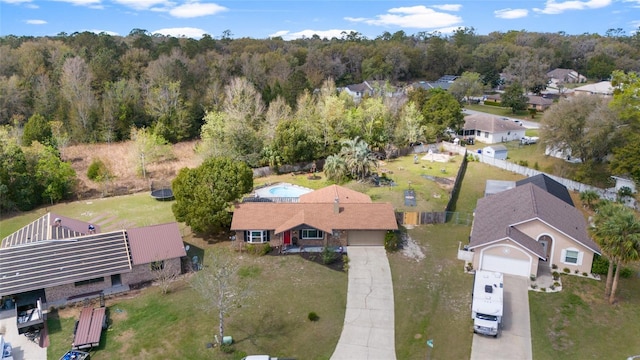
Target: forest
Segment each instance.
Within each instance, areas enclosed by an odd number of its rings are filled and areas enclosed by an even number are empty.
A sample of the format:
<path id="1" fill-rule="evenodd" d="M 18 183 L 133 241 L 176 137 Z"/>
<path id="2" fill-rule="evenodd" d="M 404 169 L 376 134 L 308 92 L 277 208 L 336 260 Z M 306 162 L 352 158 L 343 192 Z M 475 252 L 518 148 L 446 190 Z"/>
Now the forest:
<path id="1" fill-rule="evenodd" d="M 640 29 L 629 36 L 620 29 L 611 29 L 604 35 L 595 34 L 535 33 L 522 30 L 478 35 L 473 28 L 459 28 L 453 34 L 386 32 L 372 40 L 354 32 L 332 39 L 315 37 L 286 41 L 280 38 L 259 39 L 233 38 L 228 30 L 217 38 L 205 34 L 200 40 L 156 35 L 142 29 L 133 29 L 126 37 L 85 32 L 44 37 L 0 36 L 0 142 L 2 146 L 0 180 L 0 208 L 4 210 L 33 208 L 37 203 L 62 200 L 71 190 L 64 180 L 74 176 L 59 158 L 65 146 L 75 143 L 108 143 L 128 140 L 137 134 L 149 134 L 159 144 L 201 139 L 197 150 L 205 156 L 225 155 L 245 162 L 252 167 L 268 165 L 273 166 L 323 158 L 338 152 L 343 141 L 360 138 L 374 151 L 381 152 L 416 141 L 435 140 L 448 128 L 457 129 L 463 122 L 460 98 L 443 91 L 414 91 L 403 97 L 367 97 L 357 103 L 338 88 L 368 80 L 381 80 L 388 89 L 402 89 L 414 82 L 435 80 L 444 75 L 475 74 L 484 90 L 493 89 L 507 77 L 529 92 L 537 93 L 547 84 L 546 73 L 555 68 L 574 69 L 592 81 L 610 78 L 615 69 L 625 73 L 640 71 Z M 29 186 L 18 185 L 30 181 L 35 183 Z"/>

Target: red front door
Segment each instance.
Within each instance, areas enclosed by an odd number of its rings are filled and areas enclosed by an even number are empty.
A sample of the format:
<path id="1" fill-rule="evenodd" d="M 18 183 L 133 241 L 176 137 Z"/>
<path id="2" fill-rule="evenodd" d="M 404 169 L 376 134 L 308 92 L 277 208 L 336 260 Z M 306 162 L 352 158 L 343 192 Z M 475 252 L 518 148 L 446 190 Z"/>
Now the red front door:
<path id="1" fill-rule="evenodd" d="M 285 231 L 283 237 L 283 243 L 286 247 L 286 245 L 291 245 L 291 231 Z"/>

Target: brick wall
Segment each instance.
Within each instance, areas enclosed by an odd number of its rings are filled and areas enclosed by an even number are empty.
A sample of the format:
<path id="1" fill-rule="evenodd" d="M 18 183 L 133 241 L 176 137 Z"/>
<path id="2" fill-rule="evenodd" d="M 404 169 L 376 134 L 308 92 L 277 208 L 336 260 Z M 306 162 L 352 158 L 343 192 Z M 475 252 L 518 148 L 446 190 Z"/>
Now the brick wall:
<path id="1" fill-rule="evenodd" d="M 106 276 L 102 282 L 100 282 L 77 286 L 73 283 L 52 287 L 44 289 L 47 302 L 55 302 L 68 299 L 68 298 L 78 296 L 84 294 L 88 294 L 101 291 L 112 286 L 110 276 Z"/>
<path id="2" fill-rule="evenodd" d="M 130 273 L 122 274 L 122 283 L 130 286 L 141 283 L 150 281 L 154 281 L 158 276 L 158 272 L 151 270 L 151 264 L 147 263 L 147 264 L 134 265 Z M 180 258 L 176 258 L 172 259 L 164 260 L 164 265 L 166 270 L 177 275 L 181 274 L 181 262 Z"/>

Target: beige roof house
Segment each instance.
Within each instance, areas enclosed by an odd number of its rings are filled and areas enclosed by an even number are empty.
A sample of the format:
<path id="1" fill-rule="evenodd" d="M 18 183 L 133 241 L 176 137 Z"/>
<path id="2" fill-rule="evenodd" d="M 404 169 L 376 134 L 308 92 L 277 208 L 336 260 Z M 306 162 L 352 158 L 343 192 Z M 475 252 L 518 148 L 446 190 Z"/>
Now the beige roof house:
<path id="1" fill-rule="evenodd" d="M 322 246 L 373 245 L 383 245 L 385 232 L 398 229 L 393 206 L 388 203 L 373 203 L 368 195 L 336 185 L 332 185 L 301 196 L 298 203 L 252 202 L 237 204 L 232 219 L 231 230 L 236 232 L 236 239 L 249 243 L 270 243 L 275 246 L 285 245 Z"/>
<path id="2" fill-rule="evenodd" d="M 465 116 L 465 123 L 463 129 L 463 135 L 466 137 L 472 137 L 476 140 L 488 144 L 492 144 L 509 141 L 518 140 L 525 136 L 525 128 L 514 122 L 507 119 L 502 119 L 493 115 L 482 113 L 476 113 Z"/>
<path id="3" fill-rule="evenodd" d="M 548 192 L 534 182 L 527 182 L 508 190 L 478 200 L 468 248 L 474 252 L 473 265 L 475 269 L 489 270 L 527 277 L 538 274 L 538 270 L 544 267 L 548 268 L 555 264 L 560 270 L 567 268 L 571 271 L 590 273 L 594 254 L 600 254 L 600 248 L 588 237 L 586 220 L 581 212 L 570 204 Z"/>
<path id="4" fill-rule="evenodd" d="M 592 95 L 606 97 L 612 97 L 614 89 L 610 81 L 603 81 L 598 83 L 584 85 L 573 89 L 573 95 Z"/>

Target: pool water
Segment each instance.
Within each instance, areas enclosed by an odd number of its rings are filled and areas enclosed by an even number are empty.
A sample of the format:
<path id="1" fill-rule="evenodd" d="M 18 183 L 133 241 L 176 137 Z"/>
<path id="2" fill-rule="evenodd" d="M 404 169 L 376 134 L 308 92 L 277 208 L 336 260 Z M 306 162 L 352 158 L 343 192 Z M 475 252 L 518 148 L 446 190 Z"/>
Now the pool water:
<path id="1" fill-rule="evenodd" d="M 296 198 L 304 194 L 311 192 L 312 190 L 304 187 L 296 186 L 288 184 L 275 184 L 277 185 L 270 186 L 260 189 L 256 190 L 256 194 L 261 197 L 292 197 Z"/>

